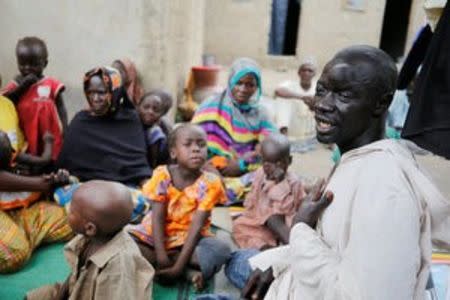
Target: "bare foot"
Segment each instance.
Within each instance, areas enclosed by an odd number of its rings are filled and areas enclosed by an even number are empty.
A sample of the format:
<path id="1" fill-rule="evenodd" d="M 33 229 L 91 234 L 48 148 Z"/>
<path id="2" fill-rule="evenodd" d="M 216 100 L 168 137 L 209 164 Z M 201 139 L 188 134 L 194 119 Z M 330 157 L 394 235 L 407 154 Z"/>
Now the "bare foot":
<path id="1" fill-rule="evenodd" d="M 192 270 L 188 272 L 188 280 L 191 281 L 191 282 L 194 287 L 196 291 L 200 291 L 204 289 L 204 280 L 201 272 L 197 271 L 192 271 Z"/>

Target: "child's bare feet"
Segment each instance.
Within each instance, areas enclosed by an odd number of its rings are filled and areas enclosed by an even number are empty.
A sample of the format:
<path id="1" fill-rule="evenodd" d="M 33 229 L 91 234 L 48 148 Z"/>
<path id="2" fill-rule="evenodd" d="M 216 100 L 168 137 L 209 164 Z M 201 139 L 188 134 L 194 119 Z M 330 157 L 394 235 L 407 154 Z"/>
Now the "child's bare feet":
<path id="1" fill-rule="evenodd" d="M 196 271 L 190 270 L 187 275 L 188 276 L 188 280 L 191 282 L 194 287 L 196 291 L 200 291 L 204 289 L 204 280 L 201 272 L 200 271 Z"/>

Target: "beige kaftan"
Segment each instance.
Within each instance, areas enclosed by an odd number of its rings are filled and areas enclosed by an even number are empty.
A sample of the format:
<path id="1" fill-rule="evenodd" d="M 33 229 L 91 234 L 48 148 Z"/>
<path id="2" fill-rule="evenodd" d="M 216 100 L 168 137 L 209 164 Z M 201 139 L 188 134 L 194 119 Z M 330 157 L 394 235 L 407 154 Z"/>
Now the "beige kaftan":
<path id="1" fill-rule="evenodd" d="M 430 266 L 432 239 L 434 244 L 448 249 L 450 245 L 450 204 L 435 187 L 419 168 L 405 141 L 382 140 L 354 150 L 344 154 L 327 187 L 335 195 L 333 203 L 326 209 L 318 223 L 317 230 L 312 229 L 303 223 L 295 225 L 290 233 L 290 245 L 263 252 L 251 260 L 252 266 L 264 269 L 272 266 L 276 278 L 266 295 L 266 299 L 294 299 L 309 300 L 332 299 L 352 299 L 356 300 L 371 299 L 423 299 Z"/>

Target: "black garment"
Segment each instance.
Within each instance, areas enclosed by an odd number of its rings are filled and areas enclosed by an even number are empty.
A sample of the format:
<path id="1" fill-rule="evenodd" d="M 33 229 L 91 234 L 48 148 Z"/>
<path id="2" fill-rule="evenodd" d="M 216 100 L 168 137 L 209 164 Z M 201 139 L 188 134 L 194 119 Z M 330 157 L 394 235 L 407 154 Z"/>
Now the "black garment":
<path id="1" fill-rule="evenodd" d="M 450 160 L 450 21 L 450 1 L 448 1 L 434 33 L 427 51 L 411 100 L 411 104 L 403 130 L 402 137 L 413 141 L 420 146 L 436 154 L 444 157 Z"/>
<path id="2" fill-rule="evenodd" d="M 93 115 L 88 111 L 79 111 L 71 122 L 65 135 L 62 149 L 57 163 L 58 167 L 67 169 L 71 174 L 76 176 L 82 181 L 97 179 L 116 181 L 128 185 L 137 186 L 142 180 L 151 177 L 151 171 L 147 159 L 145 136 L 139 117 L 121 84 L 120 74 L 115 70 L 107 68 L 97 68 L 86 73 L 84 86 L 86 91 L 88 80 L 93 76 L 101 76 L 111 96 L 111 105 L 107 114 L 102 116 Z"/>
<path id="3" fill-rule="evenodd" d="M 64 144 L 58 162 L 58 167 L 66 169 L 82 181 L 97 179 L 116 181 L 129 185 L 139 185 L 140 181 L 151 176 L 151 170 L 147 161 L 146 144 L 143 129 L 136 112 L 132 109 L 119 109 L 113 116 L 93 116 L 87 111 L 82 111 L 76 114 L 69 127 L 64 138 Z"/>
<path id="4" fill-rule="evenodd" d="M 429 25 L 427 25 L 421 30 L 410 51 L 403 65 L 398 77 L 397 86 L 397 90 L 403 90 L 407 88 L 411 82 L 416 76 L 417 71 L 419 67 L 422 63 L 426 55 L 433 34 Z"/>

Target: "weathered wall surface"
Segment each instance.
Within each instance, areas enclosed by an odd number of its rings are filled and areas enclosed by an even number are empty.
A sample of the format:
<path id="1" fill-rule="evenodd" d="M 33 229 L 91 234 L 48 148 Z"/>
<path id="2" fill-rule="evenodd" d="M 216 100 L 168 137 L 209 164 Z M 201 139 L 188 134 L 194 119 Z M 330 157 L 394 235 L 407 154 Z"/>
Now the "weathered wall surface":
<path id="1" fill-rule="evenodd" d="M 214 54 L 220 63 L 229 64 L 235 57 L 248 56 L 255 58 L 264 66 L 277 68 L 285 60 L 293 62 L 312 56 L 321 64 L 325 61 L 339 49 L 345 46 L 357 43 L 364 43 L 378 46 L 380 37 L 385 4 L 385 0 L 367 1 L 367 8 L 364 12 L 343 10 L 341 1 L 315 0 L 303 0 L 298 34 L 297 51 L 297 58 L 268 56 L 267 52 L 271 18 L 271 6 L 272 0 L 208 0 L 206 4 L 205 27 L 205 52 Z"/>
<path id="2" fill-rule="evenodd" d="M 63 81 L 67 87 L 66 95 L 69 111 L 71 115 L 85 104 L 81 86 L 82 74 L 92 67 L 111 63 L 115 58 L 130 57 L 135 61 L 146 88 L 163 87 L 180 96 L 189 67 L 201 62 L 201 53 L 214 54 L 220 64 L 228 65 L 237 57 L 248 56 L 257 60 L 262 66 L 276 70 L 295 69 L 299 61 L 307 57 L 314 56 L 321 67 L 340 48 L 357 43 L 367 43 L 377 46 L 379 42 L 386 0 L 366 0 L 367 6 L 364 12 L 342 10 L 342 1 L 314 0 L 303 0 L 296 57 L 268 56 L 267 52 L 272 0 L 142 0 L 124 1 L 118 0 L 40 1 L 18 0 L 14 1 L 0 0 L 0 34 L 2 42 L 0 46 L 0 70 L 4 83 L 12 78 L 17 72 L 14 50 L 16 42 L 22 36 L 36 35 L 46 40 L 49 50 L 49 65 L 45 72 Z M 422 0 L 413 0 L 407 42 L 408 50 L 418 29 L 424 22 Z"/>
<path id="3" fill-rule="evenodd" d="M 173 0 L 169 1 L 151 0 L 136 0 L 132 1 L 110 0 L 54 1 L 50 0 L 32 1 L 20 0 L 16 1 L 0 0 L 0 34 L 2 41 L 0 48 L 0 71 L 4 82 L 10 80 L 17 72 L 14 49 L 17 40 L 23 36 L 36 35 L 46 40 L 49 51 L 49 64 L 44 73 L 62 80 L 67 85 L 66 100 L 71 115 L 84 105 L 84 97 L 81 90 L 81 81 L 84 72 L 95 66 L 109 64 L 116 58 L 129 57 L 135 61 L 146 88 L 165 87 L 175 94 L 179 92 L 190 65 L 199 63 L 201 59 L 203 39 L 204 0 Z"/>
<path id="4" fill-rule="evenodd" d="M 375 46 L 379 46 L 386 0 L 366 0 L 366 8 L 362 11 L 355 11 L 343 9 L 343 1 L 315 0 L 302 0 L 302 8 L 299 27 L 296 56 L 271 56 L 267 55 L 271 16 L 271 6 L 272 0 L 208 0 L 206 4 L 205 21 L 205 52 L 215 55 L 219 63 L 228 64 L 235 58 L 241 56 L 249 56 L 254 58 L 265 67 L 276 69 L 295 68 L 299 61 L 313 56 L 321 67 L 341 48 L 355 44 L 367 44 Z M 408 50 L 417 31 L 423 23 L 424 17 L 422 6 L 423 0 L 413 0 L 411 10 L 408 31 L 406 50 Z"/>
<path id="5" fill-rule="evenodd" d="M 386 0 L 374 0 L 366 1 L 366 9 L 363 11 L 356 11 L 344 10 L 342 7 L 342 1 L 314 0 L 306 0 L 302 2 L 302 11 L 298 41 L 297 46 L 297 55 L 301 58 L 311 56 L 315 57 L 320 66 L 327 62 L 337 51 L 344 47 L 356 44 L 367 44 L 379 47 L 379 43 L 383 20 L 385 4 Z"/>
<path id="6" fill-rule="evenodd" d="M 243 56 L 251 57 L 261 62 L 267 56 L 268 38 L 270 27 L 271 0 L 207 0 L 205 12 L 205 52 L 216 56 L 218 62 L 222 64 L 229 64 L 236 58 Z"/>

